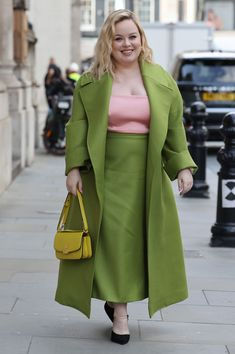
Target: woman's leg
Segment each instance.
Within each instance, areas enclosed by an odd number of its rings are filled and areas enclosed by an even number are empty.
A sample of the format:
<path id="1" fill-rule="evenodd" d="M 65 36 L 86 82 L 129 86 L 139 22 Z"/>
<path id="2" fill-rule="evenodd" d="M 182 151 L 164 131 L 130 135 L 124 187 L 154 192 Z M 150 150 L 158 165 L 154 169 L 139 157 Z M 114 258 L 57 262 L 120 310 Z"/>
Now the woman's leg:
<path id="1" fill-rule="evenodd" d="M 127 315 L 127 303 L 108 303 L 114 307 L 114 312 L 113 331 L 117 334 L 129 334 L 128 324 Z"/>

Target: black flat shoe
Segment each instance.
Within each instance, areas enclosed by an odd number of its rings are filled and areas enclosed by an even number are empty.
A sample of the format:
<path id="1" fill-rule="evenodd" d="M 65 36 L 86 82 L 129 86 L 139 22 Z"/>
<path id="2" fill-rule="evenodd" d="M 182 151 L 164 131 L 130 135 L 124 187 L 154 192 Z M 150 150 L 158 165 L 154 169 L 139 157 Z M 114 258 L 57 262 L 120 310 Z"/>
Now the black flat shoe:
<path id="1" fill-rule="evenodd" d="M 130 336 L 130 334 L 119 334 L 115 333 L 112 329 L 111 336 L 111 341 L 119 344 L 123 345 L 129 342 Z M 119 316 L 122 317 L 126 317 L 128 321 L 129 317 L 128 315 L 125 316 Z"/>
<path id="2" fill-rule="evenodd" d="M 106 313 L 112 322 L 113 322 L 114 316 L 114 308 L 112 308 L 112 307 L 108 305 L 107 300 L 104 305 L 104 309 Z"/>
<path id="3" fill-rule="evenodd" d="M 111 334 L 111 341 L 119 344 L 123 345 L 128 343 L 130 338 L 130 334 L 118 334 L 112 331 Z"/>

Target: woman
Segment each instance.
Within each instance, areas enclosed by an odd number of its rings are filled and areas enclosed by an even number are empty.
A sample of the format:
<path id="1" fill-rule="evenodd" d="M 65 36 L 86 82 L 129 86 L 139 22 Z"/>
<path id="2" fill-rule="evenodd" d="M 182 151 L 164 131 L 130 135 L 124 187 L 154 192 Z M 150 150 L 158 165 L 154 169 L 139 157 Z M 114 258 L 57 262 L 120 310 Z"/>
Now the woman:
<path id="1" fill-rule="evenodd" d="M 105 300 L 105 311 L 113 322 L 111 340 L 121 344 L 128 343 L 129 337 L 127 307 L 128 302 L 149 298 L 148 307 L 150 317 L 162 307 L 184 300 L 187 296 L 187 290 L 178 217 L 170 180 L 178 179 L 179 191 L 181 195 L 189 191 L 193 184 L 192 174 L 197 168 L 188 151 L 182 119 L 182 100 L 176 84 L 169 74 L 160 66 L 152 63 L 152 53 L 147 43 L 145 35 L 135 15 L 127 10 L 117 10 L 110 14 L 104 24 L 97 42 L 95 60 L 90 72 L 82 75 L 75 89 L 72 117 L 67 125 L 66 134 L 67 143 L 66 160 L 67 189 L 75 196 L 77 186 L 82 193 L 88 218 L 89 229 L 92 238 L 93 258 L 86 260 L 61 262 L 56 299 L 59 303 L 77 308 L 89 318 L 91 297 Z M 66 227 L 73 228 L 80 226 L 78 201 L 74 198 Z"/>
<path id="2" fill-rule="evenodd" d="M 50 58 L 50 60 L 47 72 L 45 76 L 44 81 L 45 92 L 49 108 L 52 108 L 51 95 L 51 91 L 55 84 L 61 76 L 61 69 L 55 64 L 55 60 L 54 58 Z"/>

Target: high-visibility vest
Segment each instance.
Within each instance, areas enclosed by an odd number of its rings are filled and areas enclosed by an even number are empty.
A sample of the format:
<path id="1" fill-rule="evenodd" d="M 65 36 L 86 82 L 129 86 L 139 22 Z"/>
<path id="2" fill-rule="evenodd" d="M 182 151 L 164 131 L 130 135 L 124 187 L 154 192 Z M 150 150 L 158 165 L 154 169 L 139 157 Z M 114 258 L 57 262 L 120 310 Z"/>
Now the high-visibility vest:
<path id="1" fill-rule="evenodd" d="M 76 82 L 79 80 L 80 76 L 78 73 L 74 72 L 73 72 L 69 74 L 68 77 Z"/>

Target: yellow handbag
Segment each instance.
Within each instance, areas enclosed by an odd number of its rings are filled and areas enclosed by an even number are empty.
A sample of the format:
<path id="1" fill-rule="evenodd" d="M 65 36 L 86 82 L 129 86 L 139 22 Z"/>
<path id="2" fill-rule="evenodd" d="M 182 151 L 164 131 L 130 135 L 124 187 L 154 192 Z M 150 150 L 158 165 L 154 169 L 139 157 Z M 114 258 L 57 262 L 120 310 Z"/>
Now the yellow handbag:
<path id="1" fill-rule="evenodd" d="M 88 225 L 84 207 L 82 198 L 81 194 L 79 190 L 77 190 L 77 195 L 79 202 L 82 217 L 83 225 L 83 230 L 74 230 L 64 229 L 64 225 L 65 225 L 71 203 L 71 198 L 72 196 L 69 192 L 68 194 L 63 207 L 58 224 L 56 234 L 54 240 L 54 246 L 56 257 L 61 260 L 75 260 L 89 258 L 92 256 L 91 238 L 88 232 Z"/>

